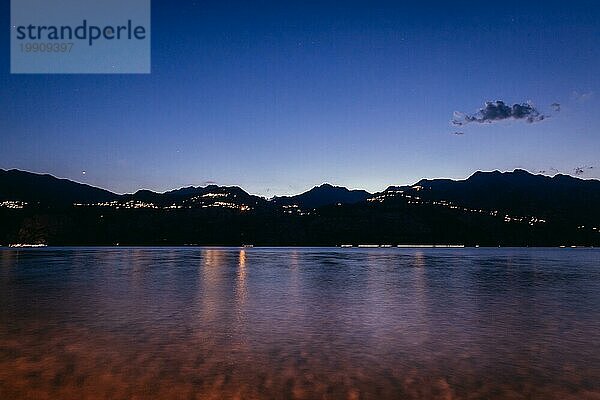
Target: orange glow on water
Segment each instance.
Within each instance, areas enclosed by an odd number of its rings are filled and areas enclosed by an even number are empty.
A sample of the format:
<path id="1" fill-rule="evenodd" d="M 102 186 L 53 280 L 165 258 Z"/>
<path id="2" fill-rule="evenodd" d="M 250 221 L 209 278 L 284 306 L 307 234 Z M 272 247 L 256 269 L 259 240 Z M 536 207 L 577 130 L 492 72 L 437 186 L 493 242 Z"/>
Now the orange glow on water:
<path id="1" fill-rule="evenodd" d="M 564 268 L 544 266 L 545 260 L 522 256 L 478 258 L 426 250 L 358 249 L 342 253 L 332 250 L 267 250 L 249 249 L 128 250 L 21 253 L 0 253 L 0 400 L 9 399 L 349 399 L 497 399 L 599 400 L 600 365 L 592 311 L 594 284 L 584 268 L 580 278 L 575 277 L 576 269 L 596 265 L 594 259 L 578 259 L 576 267 L 565 260 Z M 562 276 L 570 277 L 559 290 L 547 291 L 548 285 L 562 285 Z"/>

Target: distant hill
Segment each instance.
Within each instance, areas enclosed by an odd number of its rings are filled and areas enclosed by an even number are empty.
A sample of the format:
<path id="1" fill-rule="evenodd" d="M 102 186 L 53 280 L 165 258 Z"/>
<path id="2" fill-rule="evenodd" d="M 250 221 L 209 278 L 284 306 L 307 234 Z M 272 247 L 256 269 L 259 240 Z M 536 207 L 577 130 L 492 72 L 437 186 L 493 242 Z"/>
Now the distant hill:
<path id="1" fill-rule="evenodd" d="M 542 246 L 575 245 L 600 246 L 600 181 L 580 179 L 564 175 L 549 177 L 518 170 L 511 172 L 477 172 L 465 180 L 424 179 L 411 186 L 393 186 L 376 194 L 324 184 L 299 195 L 275 198 L 270 201 L 250 194 L 235 186 L 186 187 L 162 193 L 145 190 L 123 195 L 56 177 L 14 170 L 0 170 L 0 201 L 22 201 L 28 205 L 10 202 L 0 205 L 0 245 L 14 243 L 45 243 L 51 245 L 109 245 L 117 243 L 135 245 L 238 245 L 242 244 L 328 246 L 344 244 L 455 244 L 491 246 Z"/>
<path id="2" fill-rule="evenodd" d="M 204 206 L 218 202 L 225 202 L 240 205 L 242 204 L 250 206 L 262 206 L 267 203 L 265 199 L 258 196 L 250 195 L 241 188 L 234 186 L 224 186 L 210 185 L 205 187 L 194 187 L 192 186 L 162 193 L 158 193 L 147 190 L 140 190 L 133 194 L 123 195 L 123 201 L 131 200 L 152 203 L 158 206 L 168 206 L 172 205 L 190 207 L 199 207 Z"/>
<path id="3" fill-rule="evenodd" d="M 189 206 L 210 204 L 220 200 L 225 200 L 232 203 L 253 205 L 265 204 L 266 200 L 260 197 L 251 195 L 240 188 L 234 186 L 228 187 L 212 185 L 205 187 L 188 187 L 174 190 L 163 193 L 159 193 L 148 190 L 140 190 L 133 194 L 119 195 L 106 190 L 45 174 L 39 174 L 17 170 L 10 170 L 6 171 L 0 169 L 0 201 L 11 200 L 23 201 L 30 204 L 57 205 L 71 205 L 75 203 L 92 204 L 114 201 L 122 202 L 137 201 L 155 204 L 159 206 L 178 205 L 184 205 Z"/>
<path id="4" fill-rule="evenodd" d="M 277 197 L 272 201 L 278 205 L 297 205 L 301 208 L 306 209 L 316 208 L 333 204 L 353 204 L 365 201 L 372 195 L 368 192 L 363 190 L 350 190 L 344 187 L 335 186 L 325 183 L 299 195 L 291 196 Z"/>
<path id="5" fill-rule="evenodd" d="M 586 180 L 560 174 L 553 177 L 532 174 L 526 171 L 517 169 L 512 172 L 477 172 L 465 180 L 435 179 L 424 179 L 411 186 L 390 186 L 382 194 L 400 191 L 426 200 L 444 200 L 466 207 L 505 212 L 521 215 L 532 215 L 563 220 L 600 222 L 600 180 Z M 133 194 L 119 195 L 103 189 L 47 175 L 14 170 L 0 170 L 0 200 L 20 200 L 31 204 L 68 205 L 75 203 L 86 203 L 90 204 L 112 201 L 124 202 L 136 201 L 154 204 L 161 207 L 174 205 L 190 208 L 200 207 L 218 203 L 224 203 L 269 208 L 294 205 L 307 210 L 338 204 L 356 204 L 364 202 L 374 195 L 364 190 L 353 190 L 329 184 L 323 184 L 295 196 L 276 197 L 270 201 L 248 193 L 239 187 L 210 185 L 205 187 L 187 187 L 161 193 L 141 189 Z"/>
<path id="6" fill-rule="evenodd" d="M 99 202 L 117 200 L 120 196 L 109 191 L 102 189 L 64 179 L 60 179 L 47 174 L 43 175 L 13 169 L 8 171 L 0 169 L 0 200 L 14 200 L 23 201 L 29 203 L 42 203 L 59 205 L 76 203 Z"/>
<path id="7" fill-rule="evenodd" d="M 532 174 L 523 170 L 517 169 L 512 172 L 477 172 L 465 180 L 436 179 L 430 180 L 424 179 L 411 187 L 389 187 L 387 191 L 401 190 L 424 199 L 433 200 L 446 200 L 458 204 L 469 207 L 503 211 L 523 215 L 533 215 L 549 218 L 584 222 L 588 221 L 600 222 L 600 180 L 586 180 L 559 174 L 553 177 Z"/>

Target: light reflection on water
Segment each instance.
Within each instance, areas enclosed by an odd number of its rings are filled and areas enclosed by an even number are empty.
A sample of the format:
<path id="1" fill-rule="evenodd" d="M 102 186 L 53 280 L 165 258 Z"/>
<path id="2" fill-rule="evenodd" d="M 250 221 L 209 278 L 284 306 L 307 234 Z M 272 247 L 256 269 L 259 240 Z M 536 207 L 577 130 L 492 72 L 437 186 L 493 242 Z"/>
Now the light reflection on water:
<path id="1" fill-rule="evenodd" d="M 98 398 L 181 399 L 284 399 L 600 399 L 600 254 L 597 250 L 543 249 L 399 249 L 125 248 L 67 249 L 0 250 L 0 399 L 94 399 Z"/>

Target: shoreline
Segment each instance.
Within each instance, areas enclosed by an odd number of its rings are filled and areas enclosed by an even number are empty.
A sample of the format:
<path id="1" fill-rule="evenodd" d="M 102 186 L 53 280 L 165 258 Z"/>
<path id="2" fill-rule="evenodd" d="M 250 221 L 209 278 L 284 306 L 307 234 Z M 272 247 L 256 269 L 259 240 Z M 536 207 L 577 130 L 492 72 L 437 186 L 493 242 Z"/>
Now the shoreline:
<path id="1" fill-rule="evenodd" d="M 296 246 L 288 245 L 254 245 L 250 246 L 240 245 L 175 245 L 104 245 L 98 244 L 95 245 L 0 245 L 0 249 L 23 250 L 35 250 L 69 248 L 93 248 L 100 249 L 105 248 L 116 249 L 139 248 L 155 248 L 159 249 L 178 248 L 203 248 L 226 249 L 237 249 L 250 251 L 253 249 L 288 249 L 292 248 L 303 249 L 325 249 L 348 250 L 370 250 L 375 249 L 379 250 L 408 249 L 445 249 L 450 250 L 473 249 L 560 249 L 564 250 L 573 249 L 597 249 L 600 247 L 577 245 L 553 246 L 490 246 L 444 245 L 357 245 L 350 246 L 346 245 L 331 246 L 325 245 L 300 245 Z"/>

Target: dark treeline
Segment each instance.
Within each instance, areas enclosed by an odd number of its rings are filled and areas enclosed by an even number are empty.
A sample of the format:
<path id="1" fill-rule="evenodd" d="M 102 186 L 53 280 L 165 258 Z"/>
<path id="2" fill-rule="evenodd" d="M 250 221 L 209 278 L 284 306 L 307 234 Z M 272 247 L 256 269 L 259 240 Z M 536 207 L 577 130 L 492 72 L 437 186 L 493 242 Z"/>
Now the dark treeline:
<path id="1" fill-rule="evenodd" d="M 517 246 L 600 245 L 600 234 L 593 230 L 579 229 L 563 224 L 544 223 L 532 226 L 526 223 L 505 222 L 500 218 L 423 205 L 358 203 L 360 204 L 321 207 L 309 215 L 290 215 L 274 211 L 201 210 L 197 209 L 168 210 L 122 210 L 91 208 L 30 208 L 0 211 L 0 243 L 44 243 L 50 245 L 239 245 L 246 244 L 280 246 L 333 246 L 346 244 L 456 244 L 490 246 Z"/>

